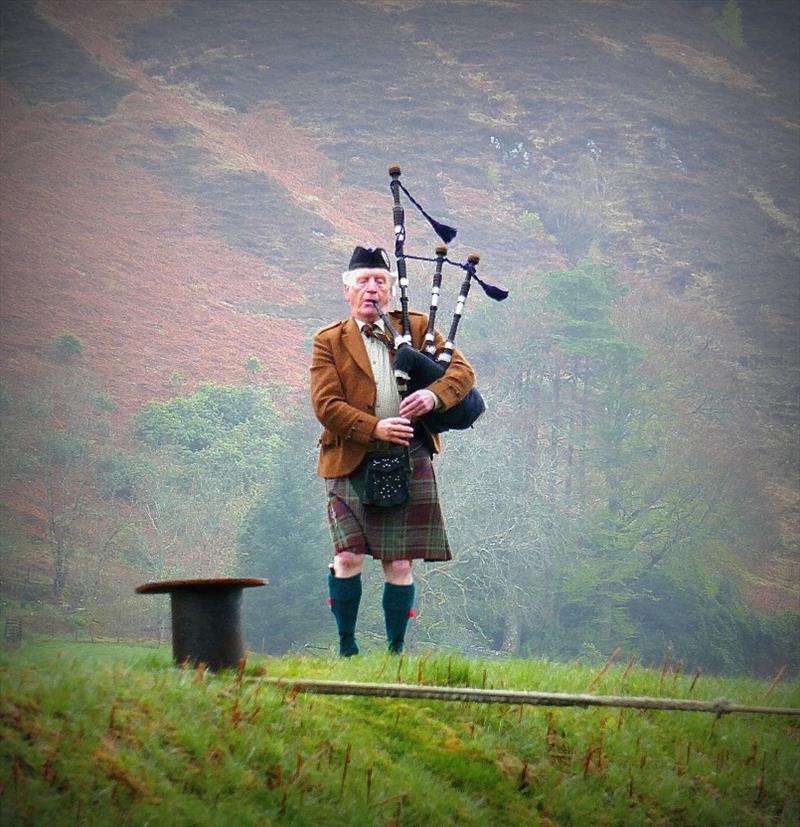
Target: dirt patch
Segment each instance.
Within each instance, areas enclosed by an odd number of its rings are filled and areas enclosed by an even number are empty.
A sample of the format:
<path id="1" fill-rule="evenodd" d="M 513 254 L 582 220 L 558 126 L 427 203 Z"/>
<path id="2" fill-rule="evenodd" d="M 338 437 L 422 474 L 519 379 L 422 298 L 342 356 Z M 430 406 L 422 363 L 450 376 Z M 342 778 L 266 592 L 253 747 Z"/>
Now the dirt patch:
<path id="1" fill-rule="evenodd" d="M 721 83 L 733 88 L 755 90 L 760 89 L 760 84 L 750 75 L 738 70 L 724 57 L 703 52 L 665 35 L 654 35 L 645 36 L 645 41 L 655 54 L 680 65 L 694 75 L 716 83 Z"/>

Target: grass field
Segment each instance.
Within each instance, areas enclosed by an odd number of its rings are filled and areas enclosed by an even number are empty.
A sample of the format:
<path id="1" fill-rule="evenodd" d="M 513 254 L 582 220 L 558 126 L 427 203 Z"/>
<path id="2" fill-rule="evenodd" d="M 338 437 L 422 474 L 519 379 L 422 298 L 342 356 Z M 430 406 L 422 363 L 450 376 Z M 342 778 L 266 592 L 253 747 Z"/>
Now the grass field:
<path id="1" fill-rule="evenodd" d="M 167 648 L 43 639 L 0 651 L 3 676 L 0 697 L 0 811 L 3 825 L 454 825 L 790 825 L 800 824 L 800 720 L 788 717 L 652 711 L 533 707 L 304 695 L 259 680 L 279 676 L 480 686 L 567 692 L 593 692 L 728 700 L 740 703 L 800 707 L 800 686 L 743 679 L 720 679 L 613 666 L 596 682 L 598 669 L 530 660 L 480 661 L 433 653 L 400 659 L 372 656 L 346 661 L 325 657 L 252 658 L 244 671 L 215 674 L 173 668 Z"/>

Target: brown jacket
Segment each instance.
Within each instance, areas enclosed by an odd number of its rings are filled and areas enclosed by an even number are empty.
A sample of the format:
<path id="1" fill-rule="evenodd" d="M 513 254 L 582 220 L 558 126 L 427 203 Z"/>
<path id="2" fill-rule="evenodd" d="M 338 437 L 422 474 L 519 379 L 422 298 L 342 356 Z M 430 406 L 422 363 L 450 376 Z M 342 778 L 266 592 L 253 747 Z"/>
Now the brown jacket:
<path id="1" fill-rule="evenodd" d="M 317 417 L 324 427 L 319 443 L 320 449 L 317 471 L 322 478 L 344 476 L 352 472 L 363 459 L 378 419 L 375 415 L 376 388 L 363 337 L 355 320 L 351 318 L 320 329 L 314 336 L 311 369 L 311 399 Z M 440 400 L 443 409 L 449 409 L 459 402 L 474 385 L 474 371 L 459 351 L 455 349 L 451 363 L 443 377 L 429 386 Z M 413 347 L 420 349 L 427 327 L 427 315 L 411 311 L 410 318 Z M 396 311 L 389 314 L 396 328 L 400 330 L 400 312 Z M 434 453 L 441 450 L 440 437 L 434 434 L 432 441 Z M 444 347 L 444 338 L 436 331 L 436 349 Z"/>

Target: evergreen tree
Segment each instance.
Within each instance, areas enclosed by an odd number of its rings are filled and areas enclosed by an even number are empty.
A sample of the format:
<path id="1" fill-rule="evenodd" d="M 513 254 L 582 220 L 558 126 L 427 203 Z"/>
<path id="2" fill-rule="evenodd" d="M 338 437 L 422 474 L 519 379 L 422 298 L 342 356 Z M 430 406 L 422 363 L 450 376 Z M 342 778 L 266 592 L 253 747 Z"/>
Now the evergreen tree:
<path id="1" fill-rule="evenodd" d="M 271 480 L 245 518 L 238 540 L 240 555 L 239 571 L 242 576 L 267 577 L 269 585 L 248 594 L 244 625 L 248 645 L 257 650 L 279 653 L 311 643 L 321 645 L 330 635 L 332 624 L 326 602 L 325 572 L 330 556 L 330 540 L 325 519 L 323 483 L 315 474 L 316 444 L 319 428 L 313 419 L 294 413 L 274 456 Z"/>

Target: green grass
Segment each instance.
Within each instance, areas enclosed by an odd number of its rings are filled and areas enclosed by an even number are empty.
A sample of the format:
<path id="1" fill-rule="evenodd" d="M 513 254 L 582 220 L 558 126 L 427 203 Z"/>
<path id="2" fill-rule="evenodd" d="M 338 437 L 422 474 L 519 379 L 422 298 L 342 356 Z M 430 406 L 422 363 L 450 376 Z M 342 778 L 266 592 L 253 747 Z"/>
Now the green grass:
<path id="1" fill-rule="evenodd" d="M 210 674 L 173 668 L 167 648 L 41 640 L 0 652 L 1 811 L 3 825 L 388 825 L 789 825 L 798 823 L 800 728 L 797 719 L 752 715 L 715 716 L 700 713 L 546 708 L 306 695 L 259 681 L 263 675 L 435 683 L 585 693 L 597 671 L 586 667 L 529 660 L 480 661 L 430 653 L 403 659 L 372 656 L 346 661 L 325 657 L 252 658 L 242 679 L 234 673 Z M 623 668 L 612 667 L 594 687 L 594 692 L 686 697 L 763 704 L 770 684 L 754 680 L 700 678 L 690 691 L 691 677 L 635 668 L 623 681 Z M 783 682 L 773 690 L 767 702 L 779 706 L 800 706 L 800 687 Z"/>

